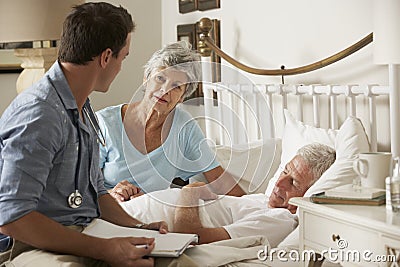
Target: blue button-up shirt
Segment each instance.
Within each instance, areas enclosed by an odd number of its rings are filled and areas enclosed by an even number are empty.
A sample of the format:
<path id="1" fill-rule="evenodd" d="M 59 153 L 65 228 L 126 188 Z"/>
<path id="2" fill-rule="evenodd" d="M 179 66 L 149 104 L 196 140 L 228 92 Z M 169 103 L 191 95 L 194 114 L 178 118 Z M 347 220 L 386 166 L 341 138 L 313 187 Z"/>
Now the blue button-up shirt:
<path id="1" fill-rule="evenodd" d="M 98 197 L 106 192 L 103 177 L 98 165 L 99 159 L 98 146 L 95 133 L 90 126 L 87 118 L 85 118 L 86 124 L 80 119 L 76 122 L 75 117 L 77 110 L 76 102 L 58 62 L 56 62 L 40 81 L 16 97 L 0 118 L 0 226 L 12 222 L 33 211 L 37 211 L 65 225 L 86 225 L 94 218 L 99 217 Z M 70 208 L 68 204 L 68 196 L 77 188 L 83 197 L 83 204 L 77 209 Z M 78 164 L 78 151 L 81 155 L 80 171 L 76 171 Z M 77 126 L 80 127 L 81 141 L 80 150 Z"/>

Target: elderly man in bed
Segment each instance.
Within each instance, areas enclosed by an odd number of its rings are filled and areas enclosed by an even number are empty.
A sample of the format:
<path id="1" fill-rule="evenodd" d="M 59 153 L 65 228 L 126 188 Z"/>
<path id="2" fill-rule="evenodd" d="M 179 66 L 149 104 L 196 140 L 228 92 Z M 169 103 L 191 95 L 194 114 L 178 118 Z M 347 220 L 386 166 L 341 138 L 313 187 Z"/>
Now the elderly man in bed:
<path id="1" fill-rule="evenodd" d="M 302 196 L 313 183 L 332 165 L 336 158 L 336 152 L 330 147 L 317 143 L 313 143 L 300 148 L 295 156 L 285 167 L 276 183 L 271 196 L 260 194 L 246 195 L 241 197 L 227 196 L 218 196 L 210 190 L 208 186 L 203 183 L 196 183 L 188 185 L 181 189 L 173 189 L 157 191 L 120 204 L 131 215 L 145 222 L 150 222 L 156 220 L 166 220 L 173 232 L 197 233 L 202 244 L 222 240 L 247 236 L 262 235 L 266 236 L 271 246 L 276 247 L 297 225 L 296 207 L 288 204 L 289 198 Z M 176 194 L 176 190 L 180 190 L 180 194 Z"/>

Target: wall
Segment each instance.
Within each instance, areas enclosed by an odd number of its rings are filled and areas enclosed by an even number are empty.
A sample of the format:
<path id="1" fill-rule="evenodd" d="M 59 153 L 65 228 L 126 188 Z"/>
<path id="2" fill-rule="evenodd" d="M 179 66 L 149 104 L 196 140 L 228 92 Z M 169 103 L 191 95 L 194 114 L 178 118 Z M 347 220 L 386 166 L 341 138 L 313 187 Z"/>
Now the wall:
<path id="1" fill-rule="evenodd" d="M 177 1 L 162 1 L 162 44 L 176 40 L 176 25 L 196 22 L 203 17 L 221 19 L 221 46 L 223 50 L 235 58 L 250 66 L 271 69 L 279 68 L 284 65 L 288 68 L 309 64 L 329 56 L 351 45 L 364 37 L 372 31 L 372 0 L 303 0 L 299 1 L 285 0 L 278 1 L 270 0 L 254 0 L 250 1 L 232 0 L 221 0 L 221 8 L 207 11 L 197 11 L 179 15 Z M 385 67 L 373 65 L 372 58 L 372 44 L 361 53 L 357 53 L 350 58 L 335 64 L 323 70 L 319 70 L 309 74 L 290 77 L 286 77 L 286 82 L 325 83 L 335 82 L 352 83 L 380 83 L 387 82 Z M 261 80 L 275 83 L 280 82 L 280 77 L 271 77 Z M 254 76 L 254 81 L 258 81 L 262 78 Z"/>
<path id="2" fill-rule="evenodd" d="M 197 11 L 184 14 L 178 14 L 178 1 L 162 1 L 162 44 L 169 43 L 176 39 L 176 25 L 181 24 L 194 23 L 204 17 L 221 20 L 221 48 L 227 53 L 243 63 L 253 67 L 269 69 L 279 69 L 282 64 L 287 68 L 293 68 L 309 64 L 318 61 L 334 54 L 355 43 L 373 31 L 373 0 L 303 0 L 299 1 L 287 0 L 253 0 L 249 1 L 235 0 L 221 0 L 221 8 L 207 11 Z M 293 83 L 314 84 L 322 83 L 345 84 L 388 84 L 387 67 L 373 64 L 372 43 L 349 57 L 328 67 L 305 74 L 285 77 L 285 83 L 289 84 Z M 253 75 L 248 75 L 256 83 L 281 83 L 281 77 L 276 76 L 264 77 Z M 388 149 L 388 133 L 384 133 L 385 144 L 380 146 L 384 151 Z M 379 129 L 388 129 L 388 118 L 386 114 L 385 120 L 380 120 L 383 125 Z M 360 116 L 367 115 L 366 110 L 360 109 Z M 386 100 L 377 104 L 387 105 Z"/>
<path id="3" fill-rule="evenodd" d="M 176 25 L 196 22 L 203 17 L 216 18 L 221 20 L 221 45 L 224 51 L 251 66 L 263 68 L 278 68 L 283 64 L 288 68 L 305 65 L 329 56 L 354 43 L 372 31 L 372 0 L 303 0 L 299 1 L 283 0 L 278 1 L 270 0 L 221 0 L 221 8 L 202 12 L 198 11 L 185 14 L 178 14 L 178 0 L 121 0 L 108 2 L 124 5 L 133 15 L 137 23 L 137 30 L 133 37 L 130 56 L 124 62 L 123 69 L 112 85 L 110 91 L 104 95 L 96 93 L 91 97 L 95 109 L 114 104 L 130 101 L 133 93 L 142 81 L 142 66 L 156 49 L 165 44 L 176 40 Z M 315 71 L 309 74 L 289 77 L 284 80 L 289 83 L 301 82 L 306 83 L 387 83 L 386 67 L 372 65 L 372 48 L 370 44 L 366 49 L 341 62 L 332 65 L 322 70 Z M 14 91 L 17 74 L 1 74 L 0 79 L 0 86 L 2 93 L 0 100 L 0 114 L 16 95 Z M 279 77 L 262 78 L 253 76 L 253 80 L 274 83 L 281 82 Z"/>
<path id="4" fill-rule="evenodd" d="M 109 2 L 123 5 L 133 14 L 138 25 L 131 47 L 131 55 L 125 60 L 122 71 L 111 86 L 111 90 L 105 94 L 96 93 L 91 97 L 95 109 L 123 102 L 128 102 L 142 81 L 142 67 L 153 52 L 162 45 L 176 40 L 176 25 L 196 22 L 203 17 L 216 18 L 221 20 L 221 45 L 223 50 L 249 66 L 273 69 L 278 68 L 283 64 L 288 68 L 302 66 L 325 58 L 347 47 L 372 32 L 372 0 L 303 0 L 299 1 L 287 0 L 276 1 L 272 0 L 221 0 L 221 8 L 202 12 L 198 11 L 185 14 L 178 14 L 178 0 L 123 0 Z M 285 77 L 286 83 L 341 83 L 345 84 L 360 83 L 374 83 L 387 84 L 387 67 L 374 65 L 372 61 L 372 44 L 348 58 L 321 70 L 317 70 L 308 74 Z M 0 100 L 0 114 L 16 94 L 14 91 L 16 75 L 2 74 L 0 78 L 0 86 L 2 93 Z M 280 77 L 266 77 L 250 76 L 255 82 L 272 83 L 280 83 Z M 381 129 L 388 129 L 388 125 L 384 125 Z"/>
<path id="5" fill-rule="evenodd" d="M 96 93 L 92 94 L 91 99 L 95 110 L 111 105 L 122 103 L 129 103 L 137 88 L 142 84 L 143 78 L 143 66 L 147 61 L 154 51 L 159 49 L 161 45 L 161 0 L 107 0 L 111 3 L 124 6 L 132 14 L 137 26 L 136 30 L 132 38 L 130 53 L 123 63 L 123 68 L 120 73 L 112 84 L 108 93 Z M 103 0 L 95 0 L 99 2 Z"/>
<path id="6" fill-rule="evenodd" d="M 92 103 L 95 110 L 111 105 L 118 104 L 124 102 L 129 102 L 137 88 L 141 85 L 143 78 L 143 71 L 142 67 L 154 51 L 160 48 L 161 44 L 161 0 L 137 0 L 133 1 L 129 0 L 110 0 L 106 2 L 124 6 L 132 14 L 137 25 L 137 27 L 132 39 L 130 54 L 124 62 L 122 71 L 117 77 L 111 86 L 110 91 L 104 94 L 94 92 L 91 97 Z M 15 84 L 18 74 L 0 74 L 0 88 L 1 92 L 0 105 L 0 115 L 16 95 Z M 95 0 L 92 2 L 99 2 L 102 0 Z"/>
<path id="7" fill-rule="evenodd" d="M 0 74 L 0 89 L 1 93 L 0 102 L 0 114 L 3 114 L 2 113 L 5 109 L 17 95 L 16 88 L 16 83 L 18 75 L 16 74 Z"/>

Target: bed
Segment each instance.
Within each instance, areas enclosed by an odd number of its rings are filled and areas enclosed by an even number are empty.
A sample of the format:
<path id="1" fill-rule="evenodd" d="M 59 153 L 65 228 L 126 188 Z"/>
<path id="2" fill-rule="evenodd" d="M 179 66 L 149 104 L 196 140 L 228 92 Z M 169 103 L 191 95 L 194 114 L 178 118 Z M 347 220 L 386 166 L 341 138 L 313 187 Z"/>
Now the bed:
<path id="1" fill-rule="evenodd" d="M 249 67 L 234 59 L 215 45 L 209 35 L 212 25 L 210 19 L 204 18 L 199 21 L 200 35 L 198 49 L 202 56 L 203 65 L 204 125 L 206 136 L 214 146 L 221 165 L 240 178 L 239 183 L 248 194 L 261 193 L 270 194 L 273 186 L 285 164 L 290 160 L 301 146 L 313 142 L 320 142 L 334 147 L 337 152 L 337 159 L 333 166 L 306 192 L 305 197 L 340 185 L 352 183 L 356 175 L 352 169 L 353 161 L 360 152 L 391 151 L 394 158 L 400 155 L 399 98 L 397 90 L 397 70 L 395 65 L 388 65 L 389 84 L 284 84 L 285 76 L 307 73 L 330 65 L 352 55 L 373 41 L 372 33 L 363 38 L 358 42 L 331 56 L 306 66 L 290 69 L 265 70 Z M 281 84 L 255 84 L 249 77 L 248 73 L 259 75 L 273 75 L 281 77 Z M 298 249 L 298 231 L 296 228 L 278 247 L 284 249 Z M 278 262 L 247 261 L 245 266 L 258 265 L 274 265 Z M 223 65 L 216 64 L 212 60 L 211 53 L 215 53 L 228 63 Z"/>
<path id="2" fill-rule="evenodd" d="M 400 155 L 400 126 L 398 128 L 399 96 L 396 90 L 396 67 L 389 65 L 389 85 L 371 84 L 288 84 L 284 82 L 286 76 L 306 73 L 329 65 L 350 56 L 371 43 L 373 36 L 369 34 L 358 42 L 332 56 L 306 66 L 290 69 L 263 70 L 249 67 L 235 60 L 215 45 L 209 35 L 212 25 L 209 19 L 204 18 L 199 22 L 200 36 L 198 49 L 202 56 L 203 73 L 202 82 L 204 116 L 200 121 L 221 165 L 237 177 L 240 185 L 249 194 L 265 193 L 269 195 L 283 167 L 295 154 L 300 147 L 313 142 L 319 142 L 336 148 L 337 160 L 307 192 L 306 196 L 345 184 L 351 184 L 356 176 L 353 170 L 353 162 L 358 153 L 372 151 L 391 151 L 394 157 Z M 266 266 L 291 265 L 287 262 L 283 263 L 272 259 L 259 260 L 261 251 L 268 242 L 259 237 L 239 239 L 198 246 L 185 254 L 206 266 Z M 288 251 L 297 250 L 299 245 L 299 234 L 296 228 L 275 248 Z M 253 83 L 248 74 L 281 76 L 281 83 L 275 84 Z M 211 52 L 215 53 L 229 63 L 221 65 L 211 62 Z M 134 216 L 146 222 L 146 218 L 135 212 Z M 293 266 L 298 266 L 298 262 L 292 262 Z M 145 212 L 150 211 L 152 207 L 148 207 Z M 193 180 L 202 179 L 196 176 Z"/>

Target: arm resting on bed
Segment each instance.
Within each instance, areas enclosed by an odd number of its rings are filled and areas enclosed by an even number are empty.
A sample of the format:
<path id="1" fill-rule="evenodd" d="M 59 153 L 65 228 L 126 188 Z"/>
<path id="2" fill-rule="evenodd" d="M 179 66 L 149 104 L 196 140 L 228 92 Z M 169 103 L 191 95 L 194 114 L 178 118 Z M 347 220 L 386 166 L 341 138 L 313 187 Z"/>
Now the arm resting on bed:
<path id="1" fill-rule="evenodd" d="M 229 235 L 223 227 L 213 228 L 204 228 L 201 223 L 199 212 L 199 199 L 210 200 L 217 198 L 217 195 L 211 192 L 204 183 L 197 182 L 189 185 L 182 188 L 176 209 L 175 208 L 174 227 L 174 231 L 184 233 L 196 233 L 199 237 L 199 242 L 200 244 L 223 240 L 230 239 Z"/>

